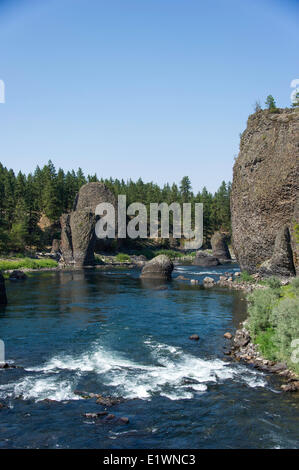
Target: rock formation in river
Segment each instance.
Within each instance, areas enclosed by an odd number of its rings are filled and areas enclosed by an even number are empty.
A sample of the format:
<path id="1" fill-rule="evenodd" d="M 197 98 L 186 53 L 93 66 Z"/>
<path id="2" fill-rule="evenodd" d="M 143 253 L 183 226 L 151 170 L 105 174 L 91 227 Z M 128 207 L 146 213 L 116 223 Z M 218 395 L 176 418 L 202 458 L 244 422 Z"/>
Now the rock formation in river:
<path id="1" fill-rule="evenodd" d="M 249 117 L 246 130 L 241 135 L 240 152 L 234 166 L 231 200 L 231 206 L 233 245 L 237 260 L 243 270 L 247 270 L 252 273 L 259 271 L 272 275 L 294 275 L 294 265 L 298 276 L 299 272 L 298 250 L 299 234 L 298 206 L 299 192 L 299 112 L 295 109 L 279 109 L 274 113 L 268 110 L 259 111 Z"/>
<path id="2" fill-rule="evenodd" d="M 198 251 L 197 250 L 196 255 L 193 261 L 193 265 L 196 265 L 201 267 L 205 267 L 216 266 L 220 264 L 218 258 L 215 257 L 208 253 L 202 251 Z"/>
<path id="3" fill-rule="evenodd" d="M 6 305 L 7 303 L 7 298 L 6 294 L 5 281 L 3 276 L 1 272 L 0 273 L 0 305 Z"/>
<path id="4" fill-rule="evenodd" d="M 172 272 L 174 267 L 172 261 L 165 255 L 159 255 L 154 258 L 146 263 L 142 270 L 141 278 L 145 279 L 170 280 Z"/>
<path id="5" fill-rule="evenodd" d="M 216 232 L 215 232 L 211 238 L 212 252 L 213 256 L 216 258 L 222 263 L 230 262 L 231 260 L 231 256 L 228 248 L 226 235 L 218 231 Z"/>
<path id="6" fill-rule="evenodd" d="M 78 266 L 90 265 L 94 264 L 94 251 L 96 243 L 95 226 L 96 222 L 95 209 L 97 205 L 103 202 L 112 203 L 116 209 L 116 199 L 112 192 L 107 187 L 104 183 L 96 182 L 91 182 L 82 186 L 75 200 L 73 211 L 68 214 L 63 214 L 60 219 L 61 227 L 61 249 L 63 261 L 67 264 L 74 264 Z"/>

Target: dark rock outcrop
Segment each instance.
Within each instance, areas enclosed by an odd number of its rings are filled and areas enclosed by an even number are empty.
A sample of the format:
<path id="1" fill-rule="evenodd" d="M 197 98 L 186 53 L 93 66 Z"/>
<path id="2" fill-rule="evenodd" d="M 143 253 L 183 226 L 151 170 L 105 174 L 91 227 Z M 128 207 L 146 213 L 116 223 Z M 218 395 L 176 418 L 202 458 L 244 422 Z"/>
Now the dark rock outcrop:
<path id="1" fill-rule="evenodd" d="M 69 214 L 63 214 L 60 219 L 61 227 L 61 240 L 60 247 L 62 254 L 62 260 L 67 264 L 73 264 L 77 266 L 94 265 L 94 252 L 97 240 L 95 233 L 95 226 L 97 218 L 95 214 L 95 209 L 97 205 L 103 202 L 111 203 L 116 209 L 116 201 L 115 197 L 105 184 L 97 182 L 92 182 L 82 186 L 76 198 L 74 205 L 74 210 Z"/>
<path id="2" fill-rule="evenodd" d="M 231 260 L 231 256 L 228 248 L 226 235 L 220 232 L 215 232 L 211 238 L 212 252 L 213 256 L 219 260 L 221 264 L 222 263 L 230 262 Z"/>
<path id="3" fill-rule="evenodd" d="M 146 263 L 142 270 L 141 278 L 145 279 L 170 280 L 172 272 L 174 267 L 172 261 L 165 255 L 159 255 L 154 258 Z"/>
<path id="4" fill-rule="evenodd" d="M 283 226 L 278 232 L 275 241 L 273 253 L 272 257 L 264 262 L 261 266 L 259 270 L 261 274 L 268 275 L 266 274 L 272 275 L 274 274 L 278 276 L 295 276 L 295 269 L 293 261 L 293 256 L 290 239 L 290 235 L 289 230 L 287 226 Z"/>
<path id="5" fill-rule="evenodd" d="M 6 305 L 7 303 L 7 298 L 5 285 L 5 281 L 3 276 L 1 272 L 0 273 L 0 305 Z"/>
<path id="6" fill-rule="evenodd" d="M 286 269 L 286 261 L 289 255 L 289 246 L 291 246 L 293 261 L 298 275 L 298 238 L 294 237 L 299 235 L 298 205 L 299 187 L 299 114 L 296 110 L 286 109 L 272 113 L 268 110 L 260 111 L 249 117 L 246 129 L 241 137 L 240 152 L 234 166 L 231 200 L 231 208 L 233 243 L 234 252 L 242 270 L 246 270 L 252 273 L 256 273 L 264 262 L 268 260 L 268 274 L 276 274 L 281 268 L 277 268 L 277 262 L 284 265 L 283 270 L 285 274 L 293 274 L 292 269 Z M 286 225 L 291 236 L 290 244 L 278 240 Z M 281 250 L 286 251 L 283 256 Z M 278 257 L 278 247 L 280 252 Z"/>
<path id="7" fill-rule="evenodd" d="M 291 226 L 290 227 L 291 245 L 293 256 L 293 260 L 296 271 L 296 274 L 299 275 L 299 198 L 298 196 L 294 209 Z"/>
<path id="8" fill-rule="evenodd" d="M 193 265 L 204 267 L 216 266 L 220 264 L 218 259 L 216 257 L 204 252 L 198 251 L 196 254 L 196 256 L 193 261 Z"/>
<path id="9" fill-rule="evenodd" d="M 9 277 L 9 280 L 14 281 L 22 280 L 26 280 L 27 278 L 26 274 L 23 271 L 19 270 L 15 270 L 13 271 L 12 271 Z"/>

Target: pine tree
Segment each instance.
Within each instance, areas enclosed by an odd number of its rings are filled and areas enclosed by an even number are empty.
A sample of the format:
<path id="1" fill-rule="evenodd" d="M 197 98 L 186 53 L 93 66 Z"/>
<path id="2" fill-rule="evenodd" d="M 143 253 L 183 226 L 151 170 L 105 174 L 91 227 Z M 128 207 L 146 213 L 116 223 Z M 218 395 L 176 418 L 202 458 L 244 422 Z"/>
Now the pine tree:
<path id="1" fill-rule="evenodd" d="M 265 103 L 267 109 L 271 110 L 276 109 L 276 104 L 274 99 L 272 95 L 268 95 Z"/>
<path id="2" fill-rule="evenodd" d="M 188 176 L 184 176 L 181 181 L 180 184 L 180 192 L 182 200 L 182 202 L 188 202 L 191 196 L 191 182 Z"/>

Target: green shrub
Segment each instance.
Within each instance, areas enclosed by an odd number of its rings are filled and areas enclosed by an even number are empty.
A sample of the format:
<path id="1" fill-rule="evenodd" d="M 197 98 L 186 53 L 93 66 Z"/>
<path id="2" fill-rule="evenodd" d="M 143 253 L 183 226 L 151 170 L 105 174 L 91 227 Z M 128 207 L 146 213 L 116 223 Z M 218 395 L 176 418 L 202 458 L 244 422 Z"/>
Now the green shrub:
<path id="1" fill-rule="evenodd" d="M 272 311 L 273 307 L 277 304 L 279 298 L 277 292 L 270 289 L 256 289 L 248 298 L 250 303 L 248 308 L 249 314 L 249 320 L 248 324 L 250 332 L 254 339 L 262 331 L 266 331 L 267 329 L 272 327 L 271 318 Z"/>
<path id="2" fill-rule="evenodd" d="M 276 324 L 276 331 L 273 340 L 277 350 L 277 357 L 282 360 L 286 360 L 289 364 L 292 352 L 291 343 L 294 339 L 299 339 L 299 299 L 298 298 L 283 298 L 273 310 L 273 319 Z M 299 365 L 297 365 L 297 369 L 299 372 Z"/>
<path id="3" fill-rule="evenodd" d="M 134 252 L 134 254 L 138 255 L 142 255 L 146 257 L 148 260 L 152 259 L 155 255 L 153 250 L 149 248 L 144 248 L 139 251 Z"/>
<path id="4" fill-rule="evenodd" d="M 179 258 L 184 256 L 183 253 L 174 250 L 166 249 L 160 249 L 162 250 L 158 250 L 155 252 L 155 256 L 161 255 L 165 255 L 169 257 L 170 258 Z"/>
<path id="5" fill-rule="evenodd" d="M 237 282 L 250 282 L 250 283 L 254 282 L 254 278 L 245 270 L 241 272 L 241 274 L 237 280 Z"/>
<path id="6" fill-rule="evenodd" d="M 129 261 L 130 263 L 131 259 L 130 256 L 128 254 L 122 253 L 118 253 L 115 258 L 119 262 L 125 262 Z"/>
<path id="7" fill-rule="evenodd" d="M 248 297 L 249 305 L 248 309 L 249 313 L 248 326 L 251 336 L 261 352 L 265 357 L 271 360 L 276 360 L 288 362 L 289 367 L 299 373 L 299 364 L 295 364 L 291 359 L 293 351 L 291 345 L 292 341 L 299 338 L 299 284 L 298 279 L 294 279 L 291 284 L 277 288 L 277 282 L 273 280 L 269 283 L 273 286 L 266 289 L 256 290 Z"/>
<path id="8" fill-rule="evenodd" d="M 275 335 L 275 329 L 270 327 L 266 329 L 267 330 L 261 332 L 256 335 L 255 340 L 256 343 L 259 347 L 259 349 L 263 355 L 264 356 L 271 360 L 273 360 L 277 359 L 276 350 L 276 348 L 273 340 Z"/>
<path id="9" fill-rule="evenodd" d="M 299 282 L 299 277 L 297 277 L 293 279 L 290 285 L 292 290 L 295 291 L 295 292 L 299 291 Z M 299 294 L 299 292 L 298 292 L 298 296 Z"/>
<path id="10" fill-rule="evenodd" d="M 273 289 L 280 289 L 281 285 L 281 283 L 279 279 L 274 276 L 273 276 L 269 278 L 265 282 L 267 286 Z"/>

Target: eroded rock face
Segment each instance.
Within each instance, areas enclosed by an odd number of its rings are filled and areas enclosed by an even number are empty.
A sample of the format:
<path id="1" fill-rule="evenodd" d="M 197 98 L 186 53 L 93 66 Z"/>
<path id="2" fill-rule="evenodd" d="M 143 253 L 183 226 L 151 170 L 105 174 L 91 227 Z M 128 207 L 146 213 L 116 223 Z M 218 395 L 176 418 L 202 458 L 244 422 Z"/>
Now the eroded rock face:
<path id="1" fill-rule="evenodd" d="M 249 117 L 246 129 L 241 137 L 240 152 L 234 166 L 231 201 L 233 245 L 237 260 L 243 270 L 247 270 L 251 273 L 258 272 L 264 262 L 268 261 L 268 274 L 277 274 L 276 265 L 282 263 L 287 271 L 291 274 L 291 264 L 286 269 L 289 250 L 291 246 L 293 262 L 298 273 L 298 243 L 295 239 L 295 228 L 298 223 L 299 159 L 299 113 L 295 110 L 287 109 L 272 113 L 267 110 L 257 112 Z M 277 242 L 275 248 L 275 242 L 280 236 L 286 225 L 290 234 L 290 244 Z M 285 250 L 284 256 L 280 250 Z M 278 257 L 278 244 L 280 253 Z"/>
<path id="2" fill-rule="evenodd" d="M 70 224 L 70 214 L 64 214 L 60 217 L 61 231 L 61 247 L 62 257 L 63 261 L 67 264 L 70 264 L 74 262 L 73 255 L 72 238 Z"/>
<path id="3" fill-rule="evenodd" d="M 217 258 L 220 262 L 221 263 L 225 262 L 229 262 L 231 260 L 231 256 L 228 247 L 227 242 L 226 235 L 220 232 L 215 232 L 211 238 L 212 252 L 213 256 Z"/>
<path id="4" fill-rule="evenodd" d="M 95 209 L 97 205 L 103 202 L 107 202 L 112 204 L 115 208 L 116 200 L 114 195 L 108 188 L 104 183 L 96 182 L 91 182 L 82 186 L 80 190 L 75 199 L 74 206 L 74 211 L 83 210 L 88 210 L 93 213 L 95 213 Z"/>
<path id="5" fill-rule="evenodd" d="M 3 276 L 1 272 L 0 273 L 0 305 L 6 305 L 7 303 L 7 298 L 6 294 L 5 281 Z"/>
<path id="6" fill-rule="evenodd" d="M 275 275 L 284 277 L 289 276 L 295 276 L 295 269 L 293 259 L 293 255 L 291 246 L 290 235 L 288 227 L 285 224 L 278 232 L 275 241 L 273 253 L 272 257 L 264 262 L 261 266 L 259 271 L 263 274 Z"/>
<path id="7" fill-rule="evenodd" d="M 60 219 L 61 227 L 61 242 L 60 246 L 63 261 L 67 264 L 73 264 L 77 266 L 84 266 L 94 264 L 94 253 L 96 241 L 95 228 L 96 221 L 95 210 L 96 206 L 103 202 L 110 202 L 116 209 L 116 200 L 113 194 L 104 183 L 92 182 L 82 186 L 76 198 L 74 205 L 74 210 L 69 214 L 63 214 Z"/>
<path id="8" fill-rule="evenodd" d="M 220 264 L 218 259 L 216 257 L 204 252 L 198 251 L 196 254 L 196 256 L 193 261 L 193 265 L 195 265 L 203 267 L 216 266 Z"/>
<path id="9" fill-rule="evenodd" d="M 146 263 L 142 270 L 141 278 L 146 279 L 151 279 L 170 280 L 172 272 L 174 267 L 172 261 L 165 255 L 159 255 L 154 258 Z"/>
<path id="10" fill-rule="evenodd" d="M 52 254 L 56 254 L 60 252 L 60 240 L 56 239 L 53 239 L 52 243 L 51 252 Z"/>

